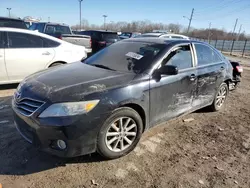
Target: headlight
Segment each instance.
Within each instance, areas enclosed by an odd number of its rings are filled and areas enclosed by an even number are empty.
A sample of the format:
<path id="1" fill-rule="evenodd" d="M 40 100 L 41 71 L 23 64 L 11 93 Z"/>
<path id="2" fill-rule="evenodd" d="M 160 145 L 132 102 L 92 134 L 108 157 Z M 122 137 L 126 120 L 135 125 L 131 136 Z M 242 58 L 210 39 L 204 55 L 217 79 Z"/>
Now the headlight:
<path id="1" fill-rule="evenodd" d="M 93 100 L 89 101 L 79 102 L 75 102 L 57 103 L 50 106 L 42 112 L 42 113 L 38 116 L 42 118 L 49 117 L 56 117 L 71 116 L 88 113 L 90 111 L 99 103 L 99 100 Z"/>

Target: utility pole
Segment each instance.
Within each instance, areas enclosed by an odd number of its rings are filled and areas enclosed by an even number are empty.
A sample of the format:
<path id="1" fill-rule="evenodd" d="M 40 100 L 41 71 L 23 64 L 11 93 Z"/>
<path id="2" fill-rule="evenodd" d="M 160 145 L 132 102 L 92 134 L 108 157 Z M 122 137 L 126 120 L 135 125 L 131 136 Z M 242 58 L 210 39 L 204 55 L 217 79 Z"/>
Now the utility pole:
<path id="1" fill-rule="evenodd" d="M 237 38 L 237 42 L 238 41 L 241 33 L 242 25 L 241 23 L 240 27 Z"/>
<path id="2" fill-rule="evenodd" d="M 108 16 L 107 15 L 103 15 L 104 19 L 104 31 L 106 28 L 106 19 Z"/>
<path id="3" fill-rule="evenodd" d="M 81 17 L 82 19 L 81 12 L 81 4 L 83 0 L 79 0 L 79 4 L 80 14 L 80 32 L 81 30 Z"/>
<path id="4" fill-rule="evenodd" d="M 194 9 L 193 7 L 192 11 L 189 21 L 189 23 L 187 33 L 189 33 L 190 28 L 193 17 Z"/>
<path id="5" fill-rule="evenodd" d="M 210 41 L 210 37 L 211 33 L 210 35 L 211 31 L 211 21 L 209 24 L 209 30 L 208 37 L 208 41 Z"/>
<path id="6" fill-rule="evenodd" d="M 235 33 L 235 32 L 238 22 L 238 18 L 237 18 L 235 23 L 232 35 L 233 38 Z"/>
<path id="7" fill-rule="evenodd" d="M 7 8 L 7 9 L 9 12 L 9 18 L 11 15 L 10 13 L 11 9 L 12 8 Z"/>
<path id="8" fill-rule="evenodd" d="M 50 22 L 50 17 L 48 17 L 48 22 Z"/>

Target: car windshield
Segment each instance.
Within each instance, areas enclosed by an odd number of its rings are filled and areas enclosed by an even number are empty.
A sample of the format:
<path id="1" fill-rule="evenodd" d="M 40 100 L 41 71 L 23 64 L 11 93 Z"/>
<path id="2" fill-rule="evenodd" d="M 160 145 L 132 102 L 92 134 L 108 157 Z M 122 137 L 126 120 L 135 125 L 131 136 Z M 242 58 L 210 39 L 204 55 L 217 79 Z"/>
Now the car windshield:
<path id="1" fill-rule="evenodd" d="M 103 68 L 105 67 L 108 69 L 123 72 L 129 72 L 138 74 L 141 73 L 150 67 L 156 57 L 161 51 L 165 49 L 166 45 L 164 44 L 136 42 L 118 42 L 102 50 L 96 54 L 84 61 L 84 63 L 95 66 L 98 65 L 100 68 L 100 64 Z"/>

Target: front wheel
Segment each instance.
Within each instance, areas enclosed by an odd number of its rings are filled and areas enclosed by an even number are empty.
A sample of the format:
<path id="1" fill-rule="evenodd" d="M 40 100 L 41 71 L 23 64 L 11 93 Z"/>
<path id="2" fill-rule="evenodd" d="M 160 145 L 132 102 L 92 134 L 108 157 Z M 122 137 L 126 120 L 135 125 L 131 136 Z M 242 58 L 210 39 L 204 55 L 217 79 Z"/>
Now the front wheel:
<path id="1" fill-rule="evenodd" d="M 224 107 L 225 102 L 228 95 L 229 90 L 227 85 L 226 83 L 222 83 L 219 88 L 216 94 L 213 102 L 211 106 L 210 106 L 212 111 L 218 111 Z"/>
<path id="2" fill-rule="evenodd" d="M 105 122 L 101 128 L 98 136 L 97 145 L 97 151 L 104 157 L 108 159 L 113 159 L 118 158 L 127 154 L 135 148 L 141 137 L 143 128 L 143 124 L 140 115 L 134 110 L 130 108 L 124 107 L 116 110 L 113 113 Z"/>

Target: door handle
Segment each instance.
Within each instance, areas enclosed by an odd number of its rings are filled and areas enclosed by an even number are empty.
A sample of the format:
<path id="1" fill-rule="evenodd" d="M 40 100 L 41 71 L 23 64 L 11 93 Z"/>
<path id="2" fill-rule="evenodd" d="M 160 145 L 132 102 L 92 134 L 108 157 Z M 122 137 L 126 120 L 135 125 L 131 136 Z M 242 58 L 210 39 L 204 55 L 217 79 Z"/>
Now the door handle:
<path id="1" fill-rule="evenodd" d="M 226 68 L 222 66 L 220 69 L 222 71 Z"/>
<path id="2" fill-rule="evenodd" d="M 50 53 L 49 52 L 46 52 L 42 53 L 42 55 L 50 55 Z"/>
<path id="3" fill-rule="evenodd" d="M 196 79 L 196 75 L 195 74 L 191 74 L 190 76 L 190 80 L 193 81 Z"/>

